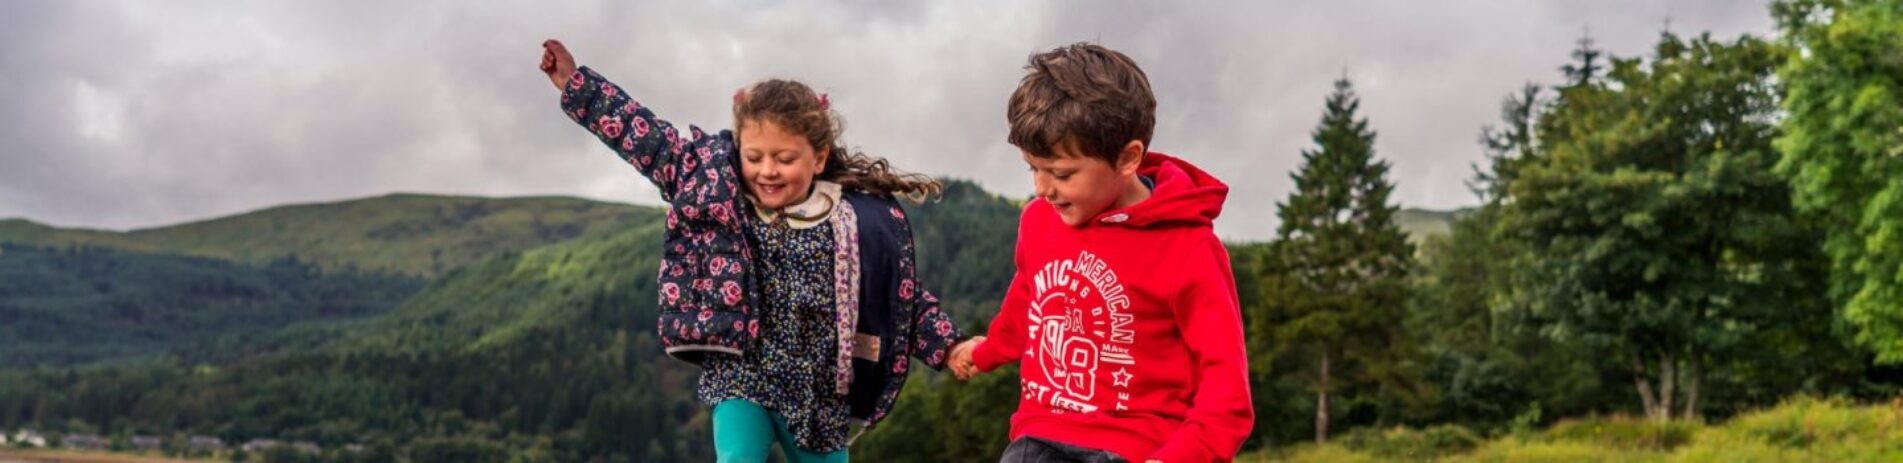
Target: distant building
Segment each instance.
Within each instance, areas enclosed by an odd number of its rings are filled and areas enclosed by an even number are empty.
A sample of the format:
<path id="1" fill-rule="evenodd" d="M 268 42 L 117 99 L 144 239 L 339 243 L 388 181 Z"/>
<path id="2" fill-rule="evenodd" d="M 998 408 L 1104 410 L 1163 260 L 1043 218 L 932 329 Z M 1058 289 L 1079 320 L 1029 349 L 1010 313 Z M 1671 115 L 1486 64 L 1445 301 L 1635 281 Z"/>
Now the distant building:
<path id="1" fill-rule="evenodd" d="M 66 434 L 62 440 L 62 445 L 67 448 L 91 450 L 104 450 L 109 448 L 109 442 L 100 436 L 91 434 Z"/>
<path id="2" fill-rule="evenodd" d="M 199 435 L 189 436 L 186 445 L 187 449 L 192 452 L 199 452 L 210 453 L 222 451 L 227 448 L 225 443 L 220 439 L 215 437 Z"/>
<path id="3" fill-rule="evenodd" d="M 31 447 L 46 447 L 47 442 L 44 436 L 40 435 L 35 431 L 29 429 L 20 431 L 16 436 L 15 442 L 19 444 Z"/>
<path id="4" fill-rule="evenodd" d="M 163 450 L 163 439 L 155 436 L 132 436 L 131 443 L 134 449 L 145 451 L 146 450 Z"/>
<path id="5" fill-rule="evenodd" d="M 282 445 L 280 442 L 272 439 L 252 439 L 241 446 L 242 450 L 248 453 L 257 453 L 272 447 Z"/>

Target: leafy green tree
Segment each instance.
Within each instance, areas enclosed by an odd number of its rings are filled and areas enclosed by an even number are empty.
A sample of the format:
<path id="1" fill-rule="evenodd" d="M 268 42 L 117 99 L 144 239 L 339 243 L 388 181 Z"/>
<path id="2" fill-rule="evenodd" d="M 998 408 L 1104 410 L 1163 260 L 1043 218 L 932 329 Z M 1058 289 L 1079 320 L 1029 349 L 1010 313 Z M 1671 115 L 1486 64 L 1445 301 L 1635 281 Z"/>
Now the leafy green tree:
<path id="1" fill-rule="evenodd" d="M 409 446 L 410 460 L 421 462 L 448 462 L 501 463 L 507 461 L 508 455 L 507 449 L 497 442 L 474 437 L 458 437 L 456 438 L 428 438 L 419 440 Z"/>
<path id="2" fill-rule="evenodd" d="M 980 457 L 1001 455 L 1008 442 L 1010 417 L 1017 407 L 1019 396 L 1017 366 L 1007 366 L 996 371 L 978 376 L 967 382 L 958 382 L 945 373 L 919 374 L 911 378 L 895 409 L 903 411 L 893 413 L 875 429 L 869 432 L 853 447 L 852 456 L 856 459 L 871 461 L 958 462 Z"/>
<path id="3" fill-rule="evenodd" d="M 1580 72 L 1588 63 L 1565 68 L 1572 83 L 1561 88 L 1537 123 L 1534 156 L 1515 161 L 1495 235 L 1526 249 L 1511 261 L 1509 306 L 1538 325 L 1549 338 L 1600 354 L 1601 367 L 1629 374 L 1647 416 L 1657 420 L 1699 416 L 1702 388 L 1711 368 L 1727 368 L 1748 355 L 1785 323 L 1814 320 L 1820 308 L 1807 300 L 1815 231 L 1793 217 L 1785 184 L 1769 170 L 1779 157 L 1771 147 L 1777 96 L 1770 76 L 1781 57 L 1777 48 L 1751 36 L 1724 44 L 1703 36 L 1688 41 L 1663 33 L 1650 61 L 1613 57 L 1603 78 Z"/>
<path id="4" fill-rule="evenodd" d="M 1829 231 L 1824 247 L 1832 260 L 1831 295 L 1842 304 L 1843 316 L 1857 328 L 1856 340 L 1875 351 L 1878 363 L 1903 363 L 1903 0 L 1788 0 L 1775 3 L 1773 10 L 1787 43 L 1795 49 L 1778 74 L 1789 93 L 1783 102 L 1782 135 L 1775 143 L 1786 155 L 1776 169 L 1791 182 L 1798 207 L 1821 217 Z"/>

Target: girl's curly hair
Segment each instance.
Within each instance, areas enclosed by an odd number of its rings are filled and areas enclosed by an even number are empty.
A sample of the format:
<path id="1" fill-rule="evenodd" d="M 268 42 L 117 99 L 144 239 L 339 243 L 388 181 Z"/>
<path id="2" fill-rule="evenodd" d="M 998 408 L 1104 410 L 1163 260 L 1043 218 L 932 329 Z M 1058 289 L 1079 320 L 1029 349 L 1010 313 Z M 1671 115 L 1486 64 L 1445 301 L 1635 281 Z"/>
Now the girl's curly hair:
<path id="1" fill-rule="evenodd" d="M 899 197 L 918 203 L 939 197 L 943 191 L 943 184 L 925 175 L 894 170 L 887 160 L 846 148 L 839 140 L 844 128 L 843 119 L 832 110 L 826 96 L 797 81 L 773 79 L 757 83 L 735 94 L 733 114 L 736 133 L 748 122 L 771 121 L 790 133 L 802 135 L 817 152 L 828 147 L 831 154 L 816 178 L 837 183 L 846 188 L 862 190 L 869 193 Z"/>

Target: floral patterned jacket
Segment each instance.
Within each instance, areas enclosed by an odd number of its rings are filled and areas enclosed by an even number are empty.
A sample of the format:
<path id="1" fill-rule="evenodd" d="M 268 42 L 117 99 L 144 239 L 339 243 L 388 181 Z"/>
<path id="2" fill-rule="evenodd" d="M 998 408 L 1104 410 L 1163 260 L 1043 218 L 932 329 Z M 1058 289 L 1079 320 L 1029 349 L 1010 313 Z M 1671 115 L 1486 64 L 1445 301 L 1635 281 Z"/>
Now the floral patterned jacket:
<path id="1" fill-rule="evenodd" d="M 742 227 L 744 220 L 758 220 L 741 188 L 735 142 L 731 131 L 708 134 L 690 124 L 688 137 L 590 68 L 583 67 L 570 78 L 560 98 L 564 113 L 595 135 L 657 186 L 670 207 L 666 219 L 664 251 L 659 270 L 659 336 L 668 355 L 697 364 L 707 355 L 737 355 L 758 339 L 758 287 L 751 271 L 753 254 Z M 836 363 L 836 391 L 849 402 L 852 416 L 871 425 L 881 420 L 893 405 L 909 371 L 909 356 L 924 360 L 929 367 L 942 370 L 952 346 L 964 336 L 917 279 L 912 234 L 904 211 L 892 197 L 849 190 L 831 218 L 836 239 L 835 282 L 839 349 L 830 360 Z"/>

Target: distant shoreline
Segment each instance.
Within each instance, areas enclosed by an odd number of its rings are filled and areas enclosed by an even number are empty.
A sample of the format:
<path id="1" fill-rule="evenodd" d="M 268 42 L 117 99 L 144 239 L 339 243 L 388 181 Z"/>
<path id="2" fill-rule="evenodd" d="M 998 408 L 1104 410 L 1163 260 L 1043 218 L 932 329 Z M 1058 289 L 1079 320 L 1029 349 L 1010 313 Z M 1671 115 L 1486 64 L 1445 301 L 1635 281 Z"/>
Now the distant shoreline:
<path id="1" fill-rule="evenodd" d="M 0 448 L 0 463 L 184 463 L 208 461 L 214 460 L 193 460 L 102 452 L 85 452 L 65 450 L 43 450 Z"/>

